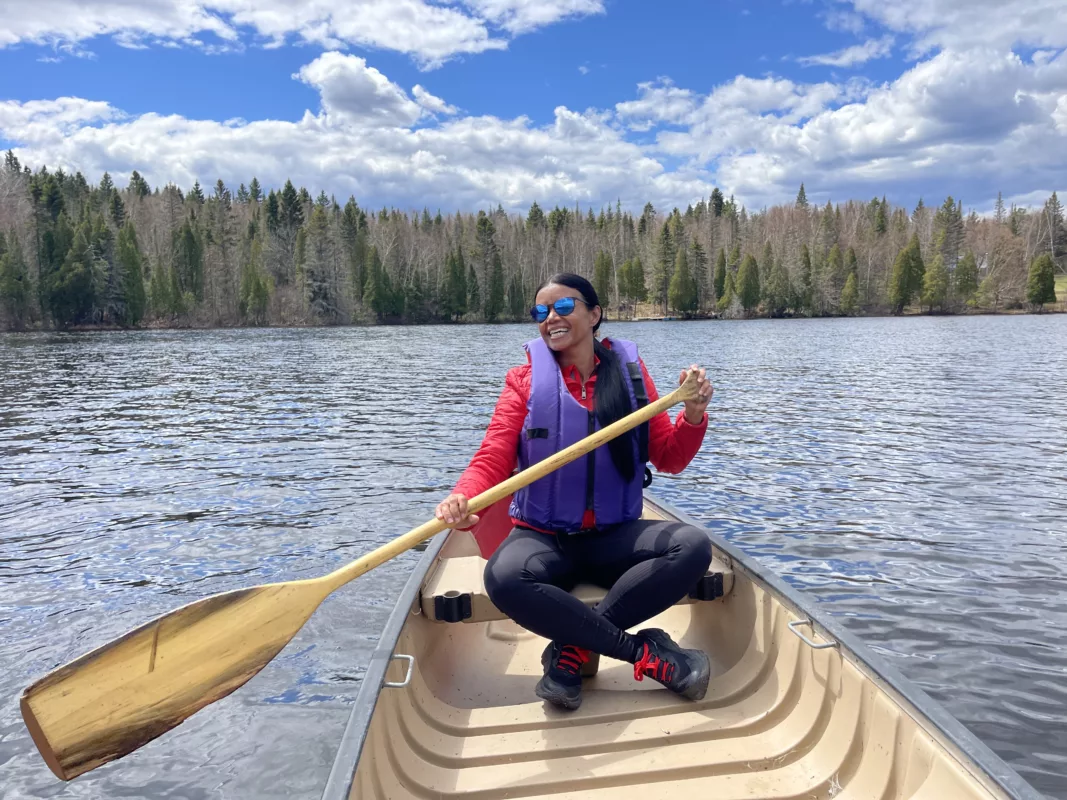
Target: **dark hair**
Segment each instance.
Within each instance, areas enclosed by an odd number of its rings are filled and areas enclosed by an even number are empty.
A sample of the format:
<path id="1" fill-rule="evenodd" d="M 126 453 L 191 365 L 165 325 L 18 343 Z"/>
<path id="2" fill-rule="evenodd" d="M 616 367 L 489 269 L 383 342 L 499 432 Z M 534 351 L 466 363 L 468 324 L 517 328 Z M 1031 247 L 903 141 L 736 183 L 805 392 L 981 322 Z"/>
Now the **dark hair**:
<path id="1" fill-rule="evenodd" d="M 594 337 L 594 352 L 600 363 L 597 373 L 595 397 L 595 413 L 602 428 L 614 423 L 633 411 L 622 365 L 617 355 Z M 636 431 L 632 431 L 612 439 L 607 445 L 614 464 L 625 481 L 633 480 L 636 468 L 633 453 Z M 550 284 L 562 285 L 578 291 L 589 309 L 600 306 L 598 295 L 590 282 L 583 277 L 570 273 L 558 273 L 551 277 L 537 288 L 535 295 Z M 598 330 L 603 319 L 603 308 L 601 318 L 593 328 L 594 333 Z"/>

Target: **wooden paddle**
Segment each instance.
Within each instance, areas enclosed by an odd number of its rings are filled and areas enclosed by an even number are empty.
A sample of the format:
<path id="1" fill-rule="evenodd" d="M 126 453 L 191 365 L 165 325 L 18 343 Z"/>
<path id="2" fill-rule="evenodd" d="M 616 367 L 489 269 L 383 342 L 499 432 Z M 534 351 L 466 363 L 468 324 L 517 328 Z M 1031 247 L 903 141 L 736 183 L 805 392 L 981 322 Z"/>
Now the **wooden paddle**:
<path id="1" fill-rule="evenodd" d="M 181 723 L 196 711 L 236 690 L 256 674 L 283 649 L 327 596 L 343 585 L 449 527 L 435 518 L 355 561 L 323 577 L 264 585 L 222 593 L 191 603 L 139 627 L 43 677 L 25 690 L 20 703 L 24 721 L 46 763 L 58 778 L 68 780 L 128 754 Z M 470 513 L 478 512 L 680 402 L 696 398 L 698 389 L 696 371 L 691 371 L 677 390 L 523 471 L 469 501 Z"/>

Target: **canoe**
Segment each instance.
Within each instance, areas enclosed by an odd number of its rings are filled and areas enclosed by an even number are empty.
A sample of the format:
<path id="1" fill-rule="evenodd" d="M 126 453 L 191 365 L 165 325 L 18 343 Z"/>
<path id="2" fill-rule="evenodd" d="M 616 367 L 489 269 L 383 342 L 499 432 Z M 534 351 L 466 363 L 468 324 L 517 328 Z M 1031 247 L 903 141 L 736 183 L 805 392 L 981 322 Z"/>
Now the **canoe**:
<path id="1" fill-rule="evenodd" d="M 546 705 L 533 694 L 545 641 L 505 618 L 490 602 L 481 580 L 487 546 L 469 533 L 454 531 L 432 542 L 407 582 L 369 665 L 322 796 L 324 800 L 420 798 L 680 798 L 837 798 L 964 800 L 991 798 L 1039 800 L 1043 797 L 939 705 L 813 606 L 813 602 L 709 531 L 715 555 L 707 575 L 680 602 L 647 624 L 663 628 L 685 647 L 701 647 L 712 656 L 712 679 L 705 699 L 695 703 L 677 697 L 651 680 L 634 682 L 632 666 L 605 658 L 588 664 L 581 708 L 569 713 Z M 644 515 L 699 524 L 667 505 L 647 497 Z M 596 603 L 605 592 L 589 585 L 573 590 L 585 602 Z"/>

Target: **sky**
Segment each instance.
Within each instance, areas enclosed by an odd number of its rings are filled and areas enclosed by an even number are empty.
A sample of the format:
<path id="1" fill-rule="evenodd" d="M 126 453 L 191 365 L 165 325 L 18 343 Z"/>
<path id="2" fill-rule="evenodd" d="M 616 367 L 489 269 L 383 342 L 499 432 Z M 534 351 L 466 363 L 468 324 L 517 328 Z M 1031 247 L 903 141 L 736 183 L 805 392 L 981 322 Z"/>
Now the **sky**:
<path id="1" fill-rule="evenodd" d="M 1067 190 L 1067 0 L 405 0 L 0 0 L 0 148 L 12 148 L 23 164 L 81 172 L 93 183 L 107 170 L 120 187 L 136 169 L 154 186 L 227 183 L 232 189 L 256 176 L 264 187 L 278 187 L 286 181 L 368 206 L 465 212 L 497 205 L 523 214 L 532 203 L 600 208 L 617 202 L 638 213 L 647 201 L 665 212 L 707 198 L 715 186 L 751 210 L 793 201 L 802 182 L 812 203 L 886 198 L 905 207 L 940 204 L 949 194 L 980 214 L 991 210 L 1000 191 L 1008 204 L 1041 205 L 1053 190 Z"/>

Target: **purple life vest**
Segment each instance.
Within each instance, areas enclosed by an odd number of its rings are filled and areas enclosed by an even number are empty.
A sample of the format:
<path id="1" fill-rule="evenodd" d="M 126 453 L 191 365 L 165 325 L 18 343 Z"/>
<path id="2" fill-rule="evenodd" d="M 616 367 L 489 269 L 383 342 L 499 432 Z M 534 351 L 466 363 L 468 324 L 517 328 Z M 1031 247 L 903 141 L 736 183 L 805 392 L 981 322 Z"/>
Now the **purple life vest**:
<path id="1" fill-rule="evenodd" d="M 633 480 L 626 481 L 616 467 L 606 444 L 516 492 L 509 509 L 512 517 L 540 530 L 571 533 L 580 530 L 586 508 L 593 508 L 597 529 L 637 519 L 642 513 L 647 455 L 647 423 L 627 435 L 631 440 L 635 468 Z M 518 449 L 519 469 L 523 470 L 577 442 L 600 428 L 595 412 L 588 411 L 570 394 L 554 354 L 541 337 L 524 344 L 531 361 L 531 390 Z M 647 403 L 636 343 L 611 338 L 611 351 L 620 362 L 632 409 Z"/>

